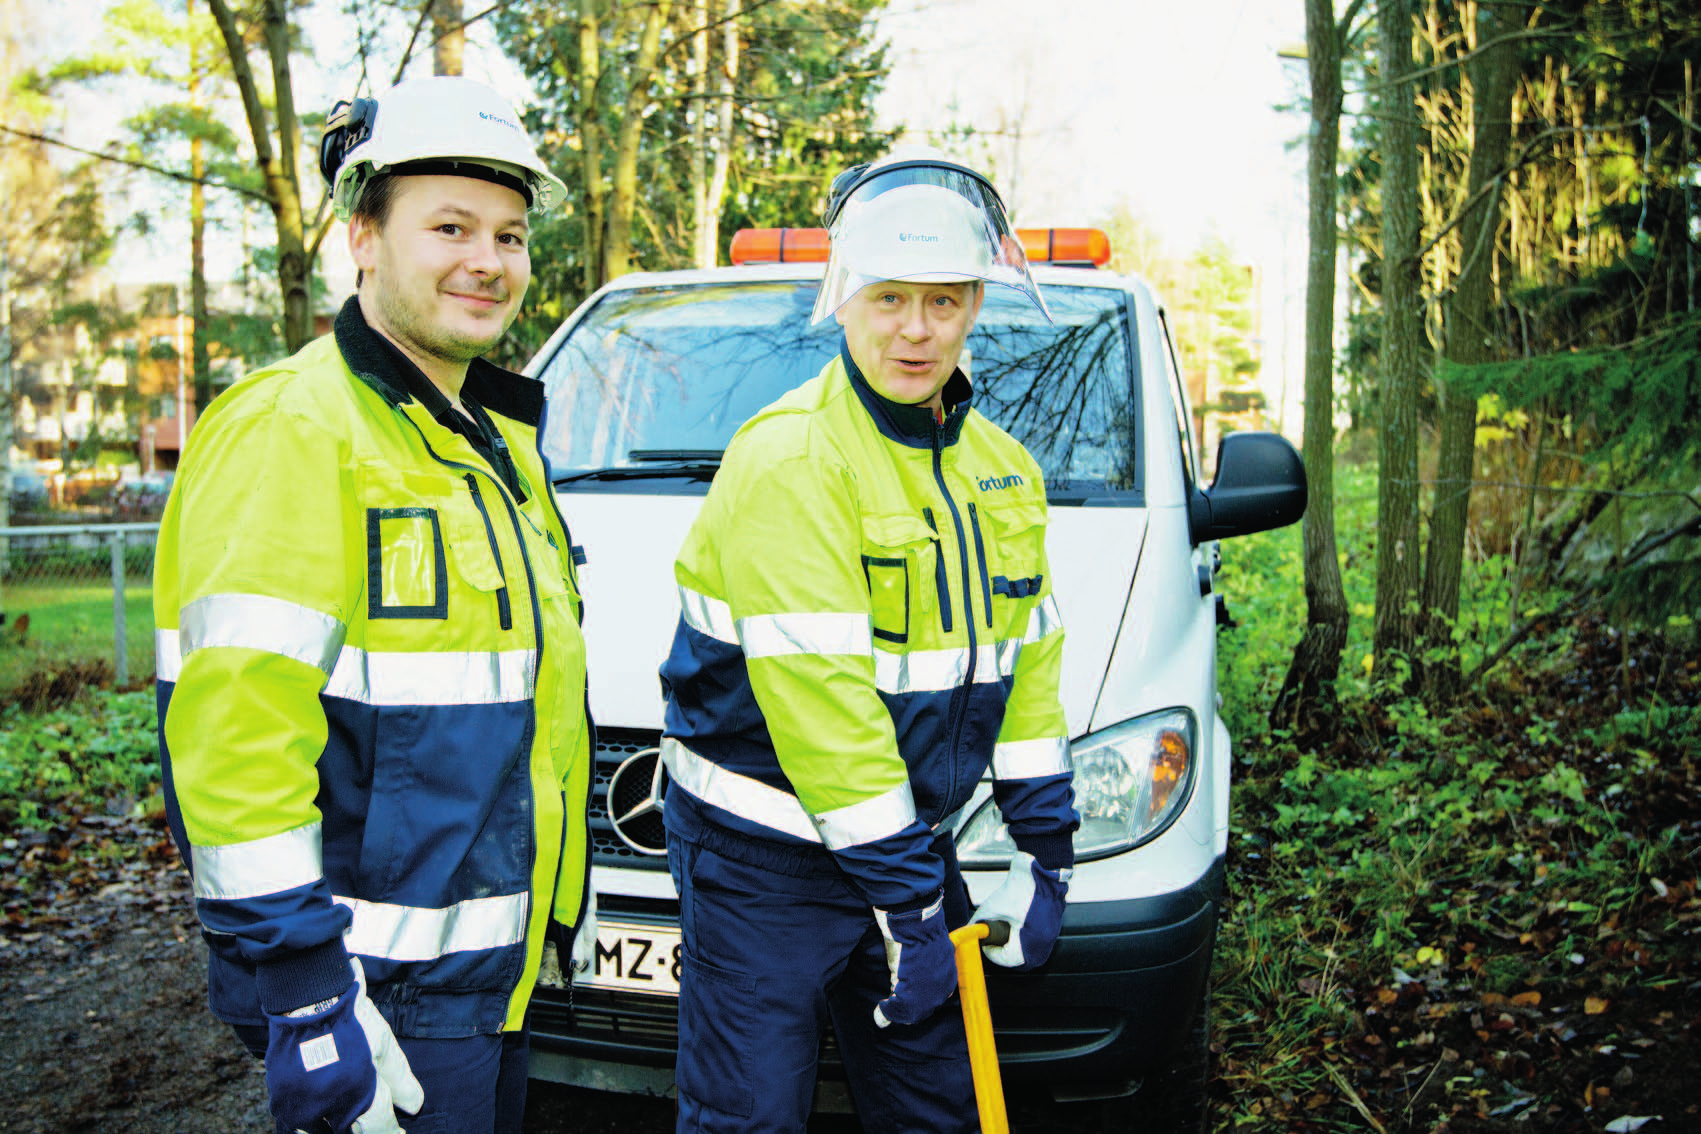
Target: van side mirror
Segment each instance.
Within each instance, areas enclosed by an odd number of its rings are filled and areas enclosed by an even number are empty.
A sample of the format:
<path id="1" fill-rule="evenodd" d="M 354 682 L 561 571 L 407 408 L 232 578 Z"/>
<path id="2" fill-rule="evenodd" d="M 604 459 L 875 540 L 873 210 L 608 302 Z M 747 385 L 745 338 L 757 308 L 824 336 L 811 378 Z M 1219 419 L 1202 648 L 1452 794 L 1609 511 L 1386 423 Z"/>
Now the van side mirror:
<path id="1" fill-rule="evenodd" d="M 1219 447 L 1216 478 L 1209 489 L 1194 490 L 1189 506 L 1190 535 L 1194 544 L 1283 527 L 1302 518 L 1308 499 L 1307 479 L 1300 455 L 1284 437 L 1270 432 L 1236 432 L 1223 437 Z"/>

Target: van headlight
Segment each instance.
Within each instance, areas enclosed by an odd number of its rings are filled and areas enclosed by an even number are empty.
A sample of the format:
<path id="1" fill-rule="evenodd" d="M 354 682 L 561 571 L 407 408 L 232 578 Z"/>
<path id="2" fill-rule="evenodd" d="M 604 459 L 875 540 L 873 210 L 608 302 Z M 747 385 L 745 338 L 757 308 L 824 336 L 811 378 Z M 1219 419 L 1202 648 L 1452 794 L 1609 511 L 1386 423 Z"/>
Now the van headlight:
<path id="1" fill-rule="evenodd" d="M 1192 710 L 1176 708 L 1142 716 L 1071 742 L 1073 786 L 1081 824 L 1073 839 L 1077 861 L 1124 852 L 1155 838 L 1171 825 L 1186 805 L 1195 778 L 1197 722 Z M 964 826 L 957 838 L 957 856 L 964 866 L 1005 866 L 1017 851 L 995 802 L 989 798 Z"/>

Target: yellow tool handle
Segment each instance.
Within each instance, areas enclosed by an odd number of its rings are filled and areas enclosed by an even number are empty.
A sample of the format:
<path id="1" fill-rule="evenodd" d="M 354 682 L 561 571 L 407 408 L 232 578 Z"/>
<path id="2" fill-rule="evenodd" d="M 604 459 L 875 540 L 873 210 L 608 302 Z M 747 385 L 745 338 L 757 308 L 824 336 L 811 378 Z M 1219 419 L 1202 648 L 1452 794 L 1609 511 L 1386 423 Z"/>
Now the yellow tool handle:
<path id="1" fill-rule="evenodd" d="M 983 937 L 996 946 L 1009 940 L 1009 925 L 1003 922 L 973 923 L 950 933 L 954 947 L 959 989 L 982 1134 L 1008 1134 L 1008 1122 L 981 959 L 981 941 Z"/>

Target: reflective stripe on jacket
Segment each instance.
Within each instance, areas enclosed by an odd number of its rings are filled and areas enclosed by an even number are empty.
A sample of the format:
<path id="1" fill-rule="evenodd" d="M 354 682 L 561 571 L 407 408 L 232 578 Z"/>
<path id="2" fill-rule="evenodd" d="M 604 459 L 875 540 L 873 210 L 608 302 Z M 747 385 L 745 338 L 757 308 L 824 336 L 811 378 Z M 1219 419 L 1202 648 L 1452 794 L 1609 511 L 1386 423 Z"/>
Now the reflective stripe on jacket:
<path id="1" fill-rule="evenodd" d="M 833 853 L 876 907 L 917 901 L 942 883 L 942 867 L 928 848 L 933 832 L 963 806 L 990 764 L 996 797 L 1018 845 L 1052 868 L 1069 865 L 1075 825 L 1066 724 L 1057 693 L 1063 636 L 1045 556 L 1046 497 L 1040 470 L 1025 449 L 962 400 L 939 426 L 926 409 L 889 402 L 871 390 L 843 351 L 821 374 L 750 419 L 732 442 L 675 567 L 683 612 L 662 675 L 668 699 L 663 750 L 675 788 L 668 798 L 668 826 L 688 838 L 705 823 L 740 837 L 819 846 Z M 967 394 L 959 373 L 945 393 Z"/>
<path id="2" fill-rule="evenodd" d="M 585 816 L 589 777 L 584 654 L 571 550 L 535 439 L 542 398 L 536 383 L 475 363 L 488 409 L 524 481 L 521 505 L 467 440 L 442 425 L 354 351 L 346 307 L 337 330 L 287 360 L 249 376 L 218 398 L 195 428 L 160 529 L 154 582 L 162 757 L 171 830 L 193 875 L 198 914 L 210 940 L 213 1011 L 234 1023 L 263 1023 L 261 1013 L 334 995 L 348 982 L 347 953 L 359 954 L 376 1000 L 399 1034 L 447 1037 L 519 1028 L 537 974 L 548 922 L 577 923 L 587 874 Z"/>

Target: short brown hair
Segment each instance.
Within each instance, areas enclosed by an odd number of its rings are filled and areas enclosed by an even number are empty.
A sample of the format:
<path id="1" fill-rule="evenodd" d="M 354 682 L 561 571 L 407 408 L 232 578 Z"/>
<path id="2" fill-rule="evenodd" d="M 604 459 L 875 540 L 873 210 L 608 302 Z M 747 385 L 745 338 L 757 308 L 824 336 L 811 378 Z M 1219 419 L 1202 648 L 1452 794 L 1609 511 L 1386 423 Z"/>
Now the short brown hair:
<path id="1" fill-rule="evenodd" d="M 388 220 L 399 184 L 399 174 L 385 173 L 374 176 L 362 187 L 351 211 L 351 219 L 358 218 L 371 226 L 374 230 L 381 231 Z M 357 270 L 356 288 L 362 284 L 364 273 Z"/>
<path id="2" fill-rule="evenodd" d="M 373 177 L 362 187 L 351 211 L 352 217 L 358 217 L 380 230 L 388 220 L 398 186 L 399 176 L 392 173 L 383 173 Z"/>

